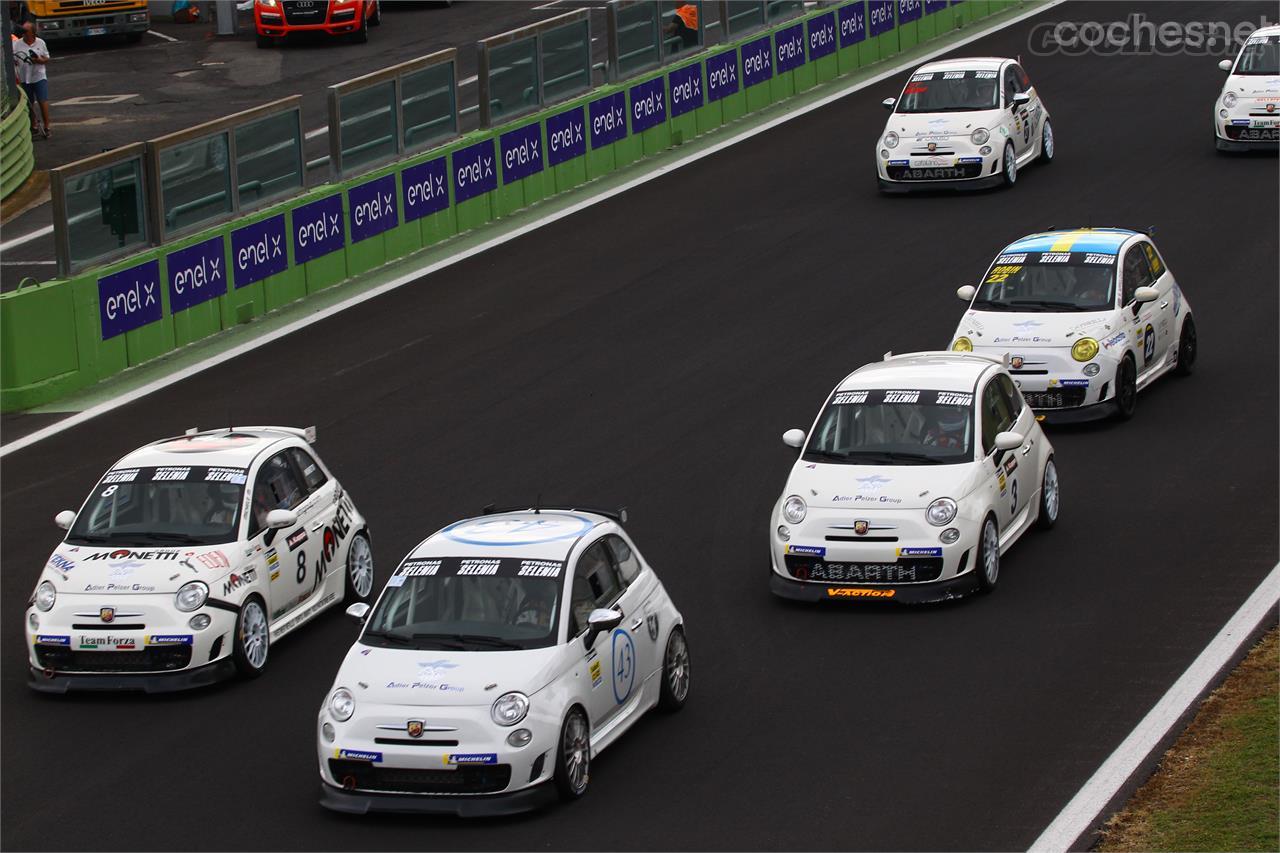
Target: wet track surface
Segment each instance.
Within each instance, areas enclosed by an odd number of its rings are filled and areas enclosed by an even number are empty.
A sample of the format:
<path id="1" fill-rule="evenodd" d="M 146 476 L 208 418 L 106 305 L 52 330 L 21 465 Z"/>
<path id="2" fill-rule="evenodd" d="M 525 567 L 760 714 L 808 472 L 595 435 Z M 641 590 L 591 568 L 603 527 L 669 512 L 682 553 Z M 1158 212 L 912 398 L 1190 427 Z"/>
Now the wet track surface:
<path id="1" fill-rule="evenodd" d="M 964 54 L 1021 55 L 1053 118 L 1060 148 L 1053 166 L 1027 168 L 1011 192 L 881 199 L 875 191 L 871 148 L 903 74 L 809 115 L 5 458 L 2 556 L 3 847 L 17 849 L 696 849 L 700 848 L 1025 849 L 1211 638 L 1277 560 L 1277 159 L 1218 156 L 1213 149 L 1209 113 L 1222 81 L 1215 57 L 1029 57 L 1028 31 L 1039 20 L 1110 20 L 1110 7 L 1073 3 L 964 47 Z M 379 581 L 420 537 L 487 504 L 533 501 L 629 506 L 631 532 L 685 614 L 693 659 L 693 693 L 682 715 L 648 717 L 597 761 L 586 800 L 531 816 L 494 822 L 336 816 L 316 805 L 315 713 L 356 627 L 335 611 L 279 643 L 264 678 L 179 696 L 48 698 L 27 690 L 21 617 L 38 569 L 57 540 L 52 514 L 77 504 L 106 465 L 139 443 L 193 426 L 269 422 L 319 425 L 319 450 L 371 521 Z M 1196 313 L 1202 355 L 1192 379 L 1163 378 L 1141 396 L 1133 422 L 1050 429 L 1063 486 L 1063 516 L 1053 532 L 1029 534 L 1007 555 L 996 594 L 936 607 L 797 607 L 767 592 L 766 523 L 794 454 L 779 441 L 786 427 L 807 426 L 833 382 L 883 352 L 944 347 L 962 310 L 953 289 L 973 282 L 1004 243 L 1041 227 L 1087 225 L 1158 226 L 1156 241 Z M 1276 5 L 1204 3 L 1140 6 L 1151 20 L 1253 20 Z"/>

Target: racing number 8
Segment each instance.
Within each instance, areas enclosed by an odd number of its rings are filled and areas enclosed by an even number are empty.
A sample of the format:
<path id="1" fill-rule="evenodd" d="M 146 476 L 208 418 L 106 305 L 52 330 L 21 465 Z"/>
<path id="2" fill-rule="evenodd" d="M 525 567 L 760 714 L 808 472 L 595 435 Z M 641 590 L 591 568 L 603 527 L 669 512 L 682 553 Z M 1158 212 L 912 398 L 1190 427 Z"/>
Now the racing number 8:
<path id="1" fill-rule="evenodd" d="M 306 573 L 306 554 L 305 550 L 299 550 L 297 557 L 297 567 L 296 582 L 300 584 L 304 581 Z"/>

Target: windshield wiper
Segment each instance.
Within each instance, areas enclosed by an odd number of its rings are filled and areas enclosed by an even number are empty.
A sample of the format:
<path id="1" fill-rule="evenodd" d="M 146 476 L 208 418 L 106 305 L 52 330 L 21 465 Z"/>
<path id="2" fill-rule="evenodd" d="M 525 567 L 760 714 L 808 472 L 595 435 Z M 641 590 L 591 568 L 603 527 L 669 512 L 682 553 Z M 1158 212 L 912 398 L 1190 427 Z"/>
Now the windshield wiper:
<path id="1" fill-rule="evenodd" d="M 1015 310 L 1023 306 L 1032 305 L 1043 308 L 1050 309 L 1059 309 L 1063 308 L 1073 310 L 1079 308 L 1078 303 L 1059 300 L 1015 300 L 1008 303 L 1009 305 L 1014 306 Z"/>
<path id="2" fill-rule="evenodd" d="M 928 454 L 890 451 L 853 451 L 849 456 L 861 458 L 865 456 L 872 457 L 877 461 L 892 462 L 904 462 L 914 464 L 941 464 L 938 459 Z"/>
<path id="3" fill-rule="evenodd" d="M 849 460 L 847 455 L 819 449 L 809 449 L 804 454 L 805 457 L 816 456 L 820 458 L 836 460 L 843 462 Z"/>
<path id="4" fill-rule="evenodd" d="M 504 648 L 517 649 L 525 649 L 523 645 L 495 636 L 486 635 L 451 633 L 414 633 L 411 637 L 415 640 L 422 639 L 433 640 L 439 642 L 451 641 L 462 644 L 487 645 Z M 458 648 L 465 648 L 459 644 Z"/>
<path id="5" fill-rule="evenodd" d="M 206 544 L 204 537 L 194 536 L 190 534 L 173 532 L 150 532 L 138 534 L 140 538 L 152 539 L 161 541 L 182 543 L 187 544 Z"/>
<path id="6" fill-rule="evenodd" d="M 69 542 L 73 541 L 76 543 L 108 543 L 113 539 L 111 534 L 102 535 L 92 534 L 82 534 L 68 539 Z"/>
<path id="7" fill-rule="evenodd" d="M 404 644 L 409 644 L 412 640 L 404 635 L 392 632 L 372 630 L 366 630 L 363 635 L 365 638 L 389 639 Z"/>

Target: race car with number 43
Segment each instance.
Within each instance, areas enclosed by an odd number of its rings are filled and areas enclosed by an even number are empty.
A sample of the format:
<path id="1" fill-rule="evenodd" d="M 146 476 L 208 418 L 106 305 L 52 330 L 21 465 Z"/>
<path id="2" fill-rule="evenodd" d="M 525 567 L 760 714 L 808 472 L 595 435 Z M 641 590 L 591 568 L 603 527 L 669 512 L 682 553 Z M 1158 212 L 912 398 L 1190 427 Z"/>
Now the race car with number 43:
<path id="1" fill-rule="evenodd" d="M 904 192 L 916 187 L 927 189 L 966 189 L 1015 184 L 1020 169 L 1035 161 L 1051 163 L 1055 155 L 1055 141 L 1049 114 L 1021 64 L 1008 58 L 957 58 L 926 64 L 912 74 L 899 97 L 884 99 L 883 105 L 893 112 L 876 147 L 879 188 L 886 192 Z"/>
<path id="2" fill-rule="evenodd" d="M 1085 420 L 1113 414 L 1123 420 L 1134 416 L 1138 393 L 1164 373 L 1191 374 L 1197 357 L 1198 339 L 1191 307 L 1148 234 L 1120 228 L 1053 230 L 1024 237 L 999 252 L 979 286 L 963 285 L 956 294 L 969 305 L 952 338 L 952 350 L 1010 357 L 1010 372 L 1030 405 L 1051 420 Z"/>
<path id="3" fill-rule="evenodd" d="M 124 456 L 104 474 L 79 511 L 59 512 L 54 521 L 68 532 L 41 572 L 26 613 L 31 687 L 43 691 L 140 689 L 156 693 L 208 684 L 235 673 L 254 678 L 265 670 L 271 644 L 340 601 L 367 601 L 373 587 L 373 563 L 368 528 L 350 497 L 313 451 L 314 429 L 267 426 L 197 431 L 151 443 Z"/>
<path id="4" fill-rule="evenodd" d="M 931 602 L 994 589 L 999 579 L 1001 557 L 1030 527 L 1052 528 L 1059 514 L 1060 494 L 1053 449 L 999 358 L 943 351 L 891 356 L 852 372 L 834 388 L 809 432 L 791 428 L 783 436 L 784 443 L 801 451 L 771 516 L 770 590 L 780 596 L 797 600 Z"/>
<path id="5" fill-rule="evenodd" d="M 346 656 L 318 712 L 316 739 L 323 806 L 345 812 L 385 811 L 488 815 L 524 812 L 556 799 L 575 800 L 587 792 L 592 760 L 655 706 L 673 712 L 684 706 L 690 689 L 690 659 L 682 616 L 622 526 L 626 513 L 545 508 L 495 512 L 449 525 L 418 544 L 395 570 L 371 611 L 367 604 L 353 604 L 346 612 L 363 623 L 363 631 Z"/>

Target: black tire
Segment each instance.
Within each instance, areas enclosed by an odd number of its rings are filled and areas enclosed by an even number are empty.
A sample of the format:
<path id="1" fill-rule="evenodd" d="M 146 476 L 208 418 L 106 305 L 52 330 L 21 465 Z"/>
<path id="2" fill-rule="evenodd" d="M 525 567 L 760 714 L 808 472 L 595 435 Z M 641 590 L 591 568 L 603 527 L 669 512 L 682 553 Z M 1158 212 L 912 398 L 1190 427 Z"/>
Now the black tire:
<path id="1" fill-rule="evenodd" d="M 360 44 L 367 43 L 368 39 L 368 20 L 362 17 L 359 28 L 350 34 L 350 38 L 353 43 Z"/>
<path id="2" fill-rule="evenodd" d="M 265 671 L 269 655 L 269 622 L 265 605 L 258 595 L 250 595 L 242 604 L 236 622 L 233 640 L 233 660 L 238 671 L 244 678 L 256 678 Z"/>
<path id="3" fill-rule="evenodd" d="M 1037 519 L 1037 528 L 1043 530 L 1049 530 L 1055 525 L 1060 511 L 1060 489 L 1054 460 L 1051 455 L 1046 464 L 1042 476 L 1042 481 L 1039 512 Z"/>
<path id="4" fill-rule="evenodd" d="M 1193 373 L 1198 351 L 1198 340 L 1193 316 L 1187 316 L 1183 323 L 1177 354 L 1177 361 L 1174 371 L 1176 375 L 1187 377 Z"/>
<path id="5" fill-rule="evenodd" d="M 374 585 L 373 562 L 371 545 L 366 534 L 361 532 L 354 536 L 348 550 L 344 584 L 344 603 L 369 602 L 372 595 Z"/>
<path id="6" fill-rule="evenodd" d="M 980 593 L 989 593 L 995 589 L 999 579 L 999 562 L 1000 558 L 998 538 L 998 528 L 994 517 L 989 515 L 984 521 L 980 536 L 975 567 L 977 575 Z M 988 565 L 988 556 L 992 557 L 992 563 Z M 994 547 L 991 543 L 994 536 Z"/>
<path id="7" fill-rule="evenodd" d="M 1004 186 L 1009 187 L 1013 186 L 1016 182 L 1017 178 L 1017 173 L 1016 156 L 1012 142 L 1006 142 L 1002 163 L 1002 178 Z"/>
<path id="8" fill-rule="evenodd" d="M 687 640 L 681 626 L 676 626 L 671 630 L 664 656 L 661 686 L 658 706 L 663 712 L 673 713 L 683 708 L 687 700 L 690 686 L 690 664 Z"/>
<path id="9" fill-rule="evenodd" d="M 1115 413 L 1117 420 L 1126 421 L 1132 418 L 1136 410 L 1137 389 L 1136 384 L 1136 365 L 1131 355 L 1126 355 L 1122 363 L 1117 376 L 1115 396 Z"/>
<path id="10" fill-rule="evenodd" d="M 274 40 L 268 36 L 259 34 L 256 38 L 256 44 L 259 49 L 268 49 L 274 46 Z"/>
<path id="11" fill-rule="evenodd" d="M 372 16 L 370 16 L 369 23 L 370 26 L 378 26 L 382 23 L 381 16 L 381 5 L 378 1 L 374 6 L 374 11 Z"/>
<path id="12" fill-rule="evenodd" d="M 568 713 L 562 726 L 555 759 L 554 783 L 561 798 L 566 801 L 577 800 L 586 794 L 589 783 L 590 755 L 590 728 L 586 715 L 580 707 L 574 706 Z"/>
<path id="13" fill-rule="evenodd" d="M 1046 118 L 1042 125 L 1041 138 L 1041 151 L 1038 159 L 1041 164 L 1047 165 L 1053 162 L 1056 152 L 1056 141 L 1052 130 L 1050 121 Z"/>

